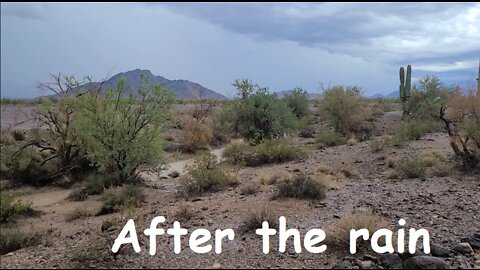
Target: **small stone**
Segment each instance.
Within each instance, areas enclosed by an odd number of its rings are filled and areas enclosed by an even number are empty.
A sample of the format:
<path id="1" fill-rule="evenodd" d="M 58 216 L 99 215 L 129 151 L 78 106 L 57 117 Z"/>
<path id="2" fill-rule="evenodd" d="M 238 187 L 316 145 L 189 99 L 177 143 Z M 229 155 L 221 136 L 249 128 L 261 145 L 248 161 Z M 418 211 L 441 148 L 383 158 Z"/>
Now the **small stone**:
<path id="1" fill-rule="evenodd" d="M 358 265 L 360 268 L 361 269 L 372 269 L 374 265 L 372 261 L 360 261 L 358 264 Z"/>
<path id="2" fill-rule="evenodd" d="M 433 243 L 430 245 L 431 249 L 431 255 L 437 257 L 449 257 L 450 255 L 450 251 L 442 246 L 438 244 Z"/>
<path id="3" fill-rule="evenodd" d="M 470 244 L 468 243 L 463 242 L 456 245 L 452 248 L 452 250 L 464 255 L 473 255 L 474 253 L 474 251 Z"/>
<path id="4" fill-rule="evenodd" d="M 367 253 L 364 257 L 364 260 L 371 261 L 375 263 L 379 262 L 378 261 L 378 258 L 372 255 L 368 254 Z"/>
<path id="5" fill-rule="evenodd" d="M 392 254 L 388 253 L 383 255 L 380 257 L 380 263 L 384 266 L 389 269 L 402 269 L 402 260 L 398 254 L 394 253 Z"/>
<path id="6" fill-rule="evenodd" d="M 352 264 L 350 262 L 344 261 L 342 261 L 338 263 L 331 268 L 333 269 L 352 269 Z"/>
<path id="7" fill-rule="evenodd" d="M 216 263 L 212 265 L 211 269 L 222 269 L 222 265 L 218 263 Z"/>
<path id="8" fill-rule="evenodd" d="M 410 258 L 403 262 L 403 269 L 449 269 L 449 266 L 444 260 L 437 257 L 427 256 L 416 256 L 411 258 Z"/>

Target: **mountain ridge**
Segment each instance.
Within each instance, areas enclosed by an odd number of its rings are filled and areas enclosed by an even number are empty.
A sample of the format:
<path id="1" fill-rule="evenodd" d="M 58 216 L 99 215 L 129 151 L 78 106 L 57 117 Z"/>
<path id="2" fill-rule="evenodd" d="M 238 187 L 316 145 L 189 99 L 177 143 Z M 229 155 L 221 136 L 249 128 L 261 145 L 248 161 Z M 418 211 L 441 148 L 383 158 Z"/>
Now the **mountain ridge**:
<path id="1" fill-rule="evenodd" d="M 173 80 L 168 79 L 162 76 L 155 76 L 150 70 L 144 69 L 136 69 L 119 73 L 104 81 L 99 93 L 103 94 L 106 89 L 113 88 L 117 85 L 119 81 L 123 78 L 128 89 L 126 95 L 131 94 L 136 95 L 139 89 L 145 82 L 154 84 L 158 84 L 173 92 L 177 99 L 187 100 L 192 99 L 203 98 L 221 100 L 226 100 L 227 98 L 223 95 L 194 82 L 185 79 Z M 94 84 L 98 84 L 100 82 L 93 82 L 80 87 L 72 89 L 72 93 L 77 93 Z"/>

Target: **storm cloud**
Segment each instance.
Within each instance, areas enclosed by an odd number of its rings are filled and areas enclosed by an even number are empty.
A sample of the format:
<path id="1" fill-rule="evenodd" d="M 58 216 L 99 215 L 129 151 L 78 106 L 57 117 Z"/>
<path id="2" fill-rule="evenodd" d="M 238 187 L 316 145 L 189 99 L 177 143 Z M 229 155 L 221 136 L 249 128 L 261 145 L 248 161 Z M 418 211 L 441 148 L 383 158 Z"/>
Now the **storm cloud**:
<path id="1" fill-rule="evenodd" d="M 227 3 L 127 3 L 41 4 L 1 3 L 1 65 L 2 97 L 31 97 L 40 95 L 34 87 L 36 82 L 48 80 L 48 74 L 61 72 L 78 76 L 89 75 L 96 79 L 135 68 L 150 69 L 154 74 L 173 79 L 186 79 L 197 82 L 220 93 L 231 96 L 235 93 L 231 83 L 237 78 L 248 78 L 275 91 L 285 90 L 298 86 L 317 93 L 321 84 L 355 84 L 363 86 L 367 94 L 392 92 L 397 88 L 397 72 L 400 65 L 413 64 L 415 78 L 428 74 L 436 74 L 449 84 L 473 79 L 480 54 L 480 3 Z"/>

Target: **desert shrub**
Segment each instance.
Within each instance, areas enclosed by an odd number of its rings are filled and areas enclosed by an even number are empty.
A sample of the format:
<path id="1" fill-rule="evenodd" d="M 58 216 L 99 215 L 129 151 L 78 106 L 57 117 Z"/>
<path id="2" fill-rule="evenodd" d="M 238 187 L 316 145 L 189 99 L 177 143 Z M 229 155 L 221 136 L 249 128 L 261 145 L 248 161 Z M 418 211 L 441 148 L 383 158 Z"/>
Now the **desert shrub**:
<path id="1" fill-rule="evenodd" d="M 195 216 L 195 212 L 191 205 L 184 204 L 180 204 L 178 211 L 175 214 L 175 220 L 180 221 L 187 221 L 191 219 Z"/>
<path id="2" fill-rule="evenodd" d="M 419 81 L 419 86 L 415 85 L 412 90 L 411 96 L 408 103 L 409 118 L 417 119 L 430 120 L 430 122 L 437 121 L 439 120 L 439 114 L 441 105 L 446 99 L 450 90 L 443 86 L 443 85 L 439 78 L 435 76 L 430 76 L 429 75 L 422 77 Z"/>
<path id="3" fill-rule="evenodd" d="M 170 106 L 173 99 L 173 94 L 158 85 L 152 85 L 146 82 L 140 87 L 136 96 L 132 94 L 127 96 L 127 86 L 122 78 L 114 89 L 107 89 L 104 95 L 94 94 L 83 95 L 80 101 L 76 122 L 82 138 L 86 145 L 87 156 L 102 174 L 111 169 L 117 175 L 119 180 L 123 183 L 137 177 L 140 172 L 160 170 L 162 166 L 163 142 L 160 133 L 164 126 Z"/>
<path id="4" fill-rule="evenodd" d="M 13 138 L 17 141 L 24 141 L 26 138 L 26 136 L 24 132 L 20 130 L 13 130 L 12 133 Z"/>
<path id="5" fill-rule="evenodd" d="M 383 112 L 391 112 L 396 110 L 396 107 L 395 100 L 393 99 L 384 98 L 380 98 L 376 100 L 376 104 L 374 106 L 379 109 Z"/>
<path id="6" fill-rule="evenodd" d="M 228 162 L 235 165 L 241 165 L 241 166 L 245 165 L 245 156 L 247 151 L 247 147 L 248 149 L 250 147 L 244 143 L 234 142 L 232 143 L 226 147 L 223 153 L 224 158 L 226 158 L 227 162 Z"/>
<path id="7" fill-rule="evenodd" d="M 0 255 L 6 254 L 23 248 L 40 244 L 41 238 L 41 234 L 37 232 L 24 232 L 17 229 L 11 228 L 2 228 L 0 231 Z"/>
<path id="8" fill-rule="evenodd" d="M 261 207 L 249 210 L 248 215 L 246 219 L 240 229 L 240 231 L 244 233 L 251 232 L 255 232 L 256 229 L 261 228 L 264 221 L 268 222 L 270 228 L 278 228 L 278 218 L 269 208 L 265 206 L 261 206 Z"/>
<path id="9" fill-rule="evenodd" d="M 299 133 L 298 135 L 303 138 L 314 138 L 315 136 L 315 132 L 314 128 L 308 125 L 305 125 L 300 128 Z"/>
<path id="10" fill-rule="evenodd" d="M 276 194 L 275 198 L 294 198 L 316 200 L 321 200 L 325 198 L 326 192 L 326 188 L 325 184 L 310 176 L 306 175 L 297 175 L 293 180 L 281 182 L 279 185 L 277 194 Z"/>
<path id="11" fill-rule="evenodd" d="M 22 202 L 14 200 L 10 195 L 3 191 L 0 195 L 0 223 L 5 223 L 14 221 L 17 216 L 19 215 L 26 214 L 34 212 L 29 204 L 23 204 Z"/>
<path id="12" fill-rule="evenodd" d="M 194 153 L 199 150 L 203 150 L 208 149 L 210 143 L 213 137 L 213 132 L 206 122 L 202 122 L 192 117 L 184 117 L 184 125 L 182 131 L 182 143 L 183 149 L 187 152 Z"/>
<path id="13" fill-rule="evenodd" d="M 264 172 L 266 171 L 261 172 L 252 180 L 262 185 L 272 185 L 286 181 L 294 179 L 294 175 L 288 172 L 289 171 L 279 170 L 281 171 L 269 172 Z"/>
<path id="14" fill-rule="evenodd" d="M 92 216 L 92 213 L 85 209 L 81 208 L 75 208 L 72 212 L 67 215 L 65 219 L 66 222 L 71 222 L 79 219 L 83 219 Z"/>
<path id="15" fill-rule="evenodd" d="M 360 174 L 357 169 L 354 168 L 350 166 L 341 166 L 337 171 L 342 174 L 346 176 L 344 177 L 351 178 L 357 178 L 361 175 Z"/>
<path id="16" fill-rule="evenodd" d="M 126 185 L 121 187 L 117 187 L 110 189 L 103 199 L 104 201 L 98 215 L 102 215 L 117 212 L 123 209 L 135 207 L 139 207 L 143 201 L 144 197 L 143 191 L 140 187 L 132 185 Z"/>
<path id="17" fill-rule="evenodd" d="M 15 143 L 15 139 L 13 135 L 10 131 L 1 129 L 3 130 L 0 131 L 0 144 L 6 146 L 11 145 Z"/>
<path id="18" fill-rule="evenodd" d="M 229 142 L 230 138 L 230 135 L 229 126 L 220 120 L 220 116 L 218 112 L 212 115 L 211 125 L 212 133 L 211 145 L 218 146 Z"/>
<path id="19" fill-rule="evenodd" d="M 444 124 L 444 128 L 447 132 L 450 138 L 450 144 L 455 154 L 462 162 L 465 169 L 471 170 L 480 168 L 480 93 L 470 88 L 465 96 L 463 89 L 457 89 L 449 98 L 446 102 L 442 103 L 440 113 L 440 118 Z"/>
<path id="20" fill-rule="evenodd" d="M 427 120 L 415 119 L 409 119 L 411 120 L 406 120 L 401 122 L 396 135 L 398 136 L 400 140 L 418 140 L 422 137 L 428 133 L 429 129 L 430 128 L 428 123 Z"/>
<path id="21" fill-rule="evenodd" d="M 403 159 L 396 162 L 395 167 L 398 173 L 408 178 L 421 178 L 425 177 L 426 168 L 429 167 L 427 163 L 418 158 L 413 158 L 415 159 Z"/>
<path id="22" fill-rule="evenodd" d="M 335 146 L 342 145 L 346 143 L 346 139 L 343 134 L 337 132 L 333 130 L 327 129 L 323 129 L 319 134 L 316 140 L 318 144 L 319 143 L 326 146 Z"/>
<path id="23" fill-rule="evenodd" d="M 6 153 L 2 153 L 3 158 L 9 158 L 4 164 L 5 168 L 8 168 L 5 173 L 8 178 L 15 184 L 26 184 L 36 186 L 43 186 L 52 182 L 55 178 L 55 174 L 58 170 L 58 168 L 55 164 L 47 162 L 46 164 L 44 158 L 36 149 L 28 147 L 30 148 L 25 148 L 20 151 L 14 151 L 13 155 L 9 150 L 5 149 Z"/>
<path id="24" fill-rule="evenodd" d="M 237 183 L 235 178 L 228 174 L 218 166 L 217 157 L 210 153 L 206 153 L 197 157 L 195 162 L 190 169 L 188 174 L 183 177 L 180 181 L 181 185 L 188 194 L 200 194 L 204 192 L 213 192 L 221 190 L 227 187 L 236 185 Z"/>
<path id="25" fill-rule="evenodd" d="M 385 147 L 385 143 L 382 141 L 378 139 L 373 139 L 375 140 L 371 140 L 368 144 L 372 152 L 375 153 L 382 151 Z"/>
<path id="26" fill-rule="evenodd" d="M 292 111 L 283 100 L 279 99 L 275 93 L 269 93 L 267 88 L 262 88 L 248 80 L 236 80 L 233 85 L 237 88 L 239 92 L 233 101 L 224 104 L 224 111 L 223 116 L 225 124 L 228 121 L 233 132 L 237 132 L 246 139 L 255 144 L 265 139 L 272 139 L 280 137 L 292 130 L 297 128 L 298 121 Z"/>
<path id="27" fill-rule="evenodd" d="M 266 139 L 254 146 L 241 143 L 234 143 L 227 147 L 224 153 L 224 155 L 229 163 L 238 165 L 257 166 L 265 164 L 290 161 L 299 159 L 305 157 L 307 153 L 302 147 L 295 144 L 289 140 L 274 140 Z"/>
<path id="28" fill-rule="evenodd" d="M 81 189 L 74 190 L 69 196 L 69 200 L 74 201 L 82 201 L 92 195 L 98 195 L 103 193 L 107 189 L 111 187 L 118 186 L 125 184 L 133 184 L 133 185 L 141 183 L 141 178 L 131 178 L 128 182 L 124 182 L 120 181 L 116 175 L 112 174 L 106 174 L 90 173 L 85 179 L 85 187 Z"/>
<path id="29" fill-rule="evenodd" d="M 308 100 L 308 94 L 306 91 L 302 89 L 297 87 L 289 91 L 284 95 L 283 99 L 286 104 L 290 108 L 297 118 L 302 118 L 309 115 L 310 114 Z"/>
<path id="30" fill-rule="evenodd" d="M 322 98 L 319 102 L 319 106 L 322 117 L 323 116 L 328 120 L 330 125 L 334 128 L 336 132 L 344 134 L 361 132 L 363 128 L 362 123 L 371 117 L 371 112 L 365 102 L 362 98 L 360 88 L 355 86 L 353 87 L 335 86 L 324 91 Z"/>
<path id="31" fill-rule="evenodd" d="M 243 185 L 242 184 L 241 191 L 241 195 L 252 195 L 257 193 L 260 189 L 260 183 L 259 183 L 256 181 L 249 181 L 249 182 Z"/>
<path id="32" fill-rule="evenodd" d="M 342 217 L 331 226 L 329 228 L 327 233 L 329 233 L 329 241 L 333 247 L 344 249 L 348 249 L 350 241 L 350 230 L 353 229 L 358 230 L 363 229 L 367 229 L 370 233 L 382 228 L 386 228 L 388 224 L 379 216 L 370 212 L 365 212 L 363 213 L 358 213 L 347 215 Z M 357 250 L 365 250 L 370 248 L 370 241 L 357 241 Z"/>
<path id="33" fill-rule="evenodd" d="M 284 162 L 294 160 L 305 157 L 306 153 L 304 149 L 289 140 L 272 140 L 266 139 L 261 142 L 254 147 L 254 153 L 259 160 L 263 163 L 269 163 Z"/>

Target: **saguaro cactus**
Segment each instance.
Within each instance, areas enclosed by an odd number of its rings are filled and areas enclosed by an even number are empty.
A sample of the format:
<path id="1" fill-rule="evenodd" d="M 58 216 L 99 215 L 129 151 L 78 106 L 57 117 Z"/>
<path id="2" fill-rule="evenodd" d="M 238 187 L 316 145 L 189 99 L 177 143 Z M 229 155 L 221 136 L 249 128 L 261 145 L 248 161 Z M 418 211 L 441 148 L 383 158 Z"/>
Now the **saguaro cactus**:
<path id="1" fill-rule="evenodd" d="M 401 102 L 402 102 L 403 114 L 405 116 L 409 114 L 409 110 L 408 105 L 409 100 L 411 91 L 411 65 L 408 65 L 407 68 L 406 77 L 405 75 L 405 71 L 403 67 L 401 67 L 399 73 L 400 77 L 399 94 Z"/>

